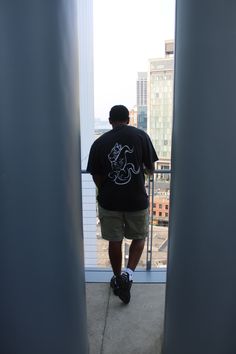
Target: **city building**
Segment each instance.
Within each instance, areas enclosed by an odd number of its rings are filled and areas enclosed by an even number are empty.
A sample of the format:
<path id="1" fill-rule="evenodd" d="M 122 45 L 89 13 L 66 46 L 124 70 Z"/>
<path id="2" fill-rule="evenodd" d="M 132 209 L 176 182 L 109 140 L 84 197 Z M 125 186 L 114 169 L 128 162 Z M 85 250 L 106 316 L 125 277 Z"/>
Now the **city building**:
<path id="1" fill-rule="evenodd" d="M 137 106 L 134 106 L 133 109 L 130 110 L 129 113 L 130 120 L 129 125 L 136 127 L 138 127 L 138 117 Z"/>
<path id="2" fill-rule="evenodd" d="M 158 196 L 154 196 L 153 203 L 153 224 L 161 225 L 164 226 L 168 226 L 169 220 L 169 196 L 161 195 L 156 195 Z"/>
<path id="3" fill-rule="evenodd" d="M 138 72 L 137 87 L 137 127 L 145 131 L 147 131 L 147 72 Z"/>
<path id="4" fill-rule="evenodd" d="M 157 152 L 159 158 L 158 165 L 158 169 L 170 169 L 171 147 L 172 126 L 173 106 L 173 91 L 174 69 L 174 42 L 171 40 L 165 42 L 165 57 L 161 58 L 149 59 L 148 81 L 147 117 L 148 115 L 147 124 L 147 129 Z"/>

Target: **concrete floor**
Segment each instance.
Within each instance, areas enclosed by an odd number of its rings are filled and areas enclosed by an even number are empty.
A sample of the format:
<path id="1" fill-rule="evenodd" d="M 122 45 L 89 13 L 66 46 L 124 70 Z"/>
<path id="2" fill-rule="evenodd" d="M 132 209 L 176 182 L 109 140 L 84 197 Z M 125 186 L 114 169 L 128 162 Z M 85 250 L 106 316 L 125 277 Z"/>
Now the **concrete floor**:
<path id="1" fill-rule="evenodd" d="M 107 283 L 86 283 L 88 329 L 88 333 L 90 350 L 88 354 L 160 354 L 163 334 L 164 307 L 165 293 L 165 284 L 134 284 L 131 289 L 131 300 L 128 305 L 124 305 L 119 298 L 114 295 Z"/>

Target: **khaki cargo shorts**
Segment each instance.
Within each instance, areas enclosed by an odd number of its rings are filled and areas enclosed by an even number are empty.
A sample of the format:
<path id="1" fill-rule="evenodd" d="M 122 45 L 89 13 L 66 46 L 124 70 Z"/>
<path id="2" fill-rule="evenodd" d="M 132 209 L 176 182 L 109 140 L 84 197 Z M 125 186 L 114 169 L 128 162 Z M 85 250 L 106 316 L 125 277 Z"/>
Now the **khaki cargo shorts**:
<path id="1" fill-rule="evenodd" d="M 142 239 L 146 238 L 148 234 L 149 222 L 148 209 L 140 210 L 141 211 L 127 212 L 113 211 L 105 209 L 100 206 L 98 206 L 99 217 L 101 226 L 101 233 L 103 238 L 109 241 L 120 241 L 124 238 L 131 239 Z"/>

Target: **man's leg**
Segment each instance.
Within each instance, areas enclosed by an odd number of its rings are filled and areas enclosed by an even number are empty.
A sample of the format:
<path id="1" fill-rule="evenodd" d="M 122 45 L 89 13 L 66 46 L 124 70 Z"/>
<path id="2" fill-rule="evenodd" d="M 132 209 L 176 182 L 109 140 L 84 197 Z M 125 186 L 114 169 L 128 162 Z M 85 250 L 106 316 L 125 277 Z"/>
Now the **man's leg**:
<path id="1" fill-rule="evenodd" d="M 130 301 L 130 290 L 132 285 L 133 279 L 133 273 L 139 261 L 143 251 L 145 243 L 145 238 L 148 232 L 148 209 L 144 209 L 136 212 L 124 212 L 125 230 L 124 235 L 125 233 L 126 237 L 132 240 L 129 250 L 129 257 L 127 267 L 121 275 L 119 279 L 117 279 L 119 287 L 119 298 L 127 305 Z"/>
<path id="2" fill-rule="evenodd" d="M 132 273 L 136 268 L 141 257 L 144 248 L 145 242 L 148 232 L 149 226 L 148 209 L 138 211 L 134 212 L 125 212 L 125 234 L 127 238 L 132 240 L 129 250 L 129 257 L 127 267 L 128 272 L 131 280 L 132 280 Z"/>
<path id="3" fill-rule="evenodd" d="M 133 271 L 135 270 L 141 257 L 144 247 L 145 243 L 145 239 L 136 239 L 132 241 L 132 242 L 129 249 L 129 257 L 127 267 Z"/>
<path id="4" fill-rule="evenodd" d="M 108 250 L 110 262 L 115 276 L 119 276 L 121 274 L 122 256 L 122 241 L 109 241 L 109 245 Z"/>
<path id="5" fill-rule="evenodd" d="M 129 258 L 126 270 L 125 270 L 117 280 L 119 288 L 119 292 L 117 294 L 122 301 L 127 305 L 130 301 L 130 291 L 132 284 L 132 278 L 133 272 L 135 269 L 139 261 L 142 254 L 145 242 L 145 239 L 135 239 L 137 240 L 133 240 L 130 246 L 129 253 Z"/>

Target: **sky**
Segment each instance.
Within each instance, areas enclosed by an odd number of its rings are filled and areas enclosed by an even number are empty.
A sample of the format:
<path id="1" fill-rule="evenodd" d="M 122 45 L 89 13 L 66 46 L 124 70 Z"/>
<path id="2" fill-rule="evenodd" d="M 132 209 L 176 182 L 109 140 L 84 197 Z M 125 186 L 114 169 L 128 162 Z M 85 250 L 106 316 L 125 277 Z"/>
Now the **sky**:
<path id="1" fill-rule="evenodd" d="M 107 120 L 110 108 L 116 104 L 121 104 L 126 105 L 128 109 L 132 109 L 136 102 L 136 87 L 137 73 L 140 71 L 147 71 L 148 67 L 148 59 L 154 58 L 164 57 L 164 44 L 165 40 L 174 39 L 175 5 L 175 0 L 93 0 L 94 34 L 94 91 L 95 117 L 103 120 Z"/>

